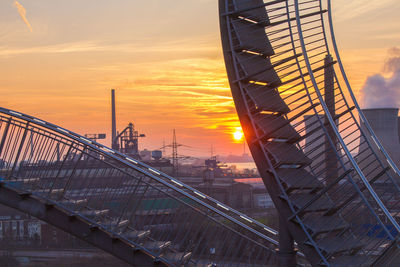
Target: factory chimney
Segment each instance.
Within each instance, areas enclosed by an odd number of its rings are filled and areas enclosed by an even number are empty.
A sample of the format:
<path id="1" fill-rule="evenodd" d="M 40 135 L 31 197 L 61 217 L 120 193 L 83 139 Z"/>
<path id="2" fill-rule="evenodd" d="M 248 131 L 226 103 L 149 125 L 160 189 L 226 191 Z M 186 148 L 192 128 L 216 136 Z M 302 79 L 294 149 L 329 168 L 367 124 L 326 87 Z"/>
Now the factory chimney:
<path id="1" fill-rule="evenodd" d="M 119 150 L 117 138 L 116 123 L 116 114 L 115 95 L 115 89 L 112 89 L 111 92 L 111 97 L 112 115 L 112 135 L 111 133 L 112 138 L 111 141 L 112 149 Z"/>
<path id="2" fill-rule="evenodd" d="M 324 132 L 320 125 L 319 118 L 324 122 L 324 117 L 326 116 L 321 115 L 317 115 L 305 115 L 304 118 L 306 134 L 307 136 L 305 140 L 304 151 L 308 158 L 312 159 L 311 168 L 317 173 L 321 176 L 325 177 L 324 171 L 326 167 L 325 161 L 325 150 L 324 146 L 325 142 L 324 136 L 325 136 Z M 322 162 L 321 158 L 324 158 Z"/>

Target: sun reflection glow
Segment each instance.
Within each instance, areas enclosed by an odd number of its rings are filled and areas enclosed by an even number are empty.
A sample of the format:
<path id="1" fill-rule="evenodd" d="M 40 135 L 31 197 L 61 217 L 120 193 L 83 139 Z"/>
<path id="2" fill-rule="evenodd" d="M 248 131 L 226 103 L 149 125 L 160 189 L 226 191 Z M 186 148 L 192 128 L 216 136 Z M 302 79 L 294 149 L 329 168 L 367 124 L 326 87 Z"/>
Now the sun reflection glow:
<path id="1" fill-rule="evenodd" d="M 235 141 L 239 141 L 242 140 L 242 139 L 244 135 L 242 129 L 239 127 L 237 127 L 235 132 L 231 133 L 233 134 L 233 138 Z"/>

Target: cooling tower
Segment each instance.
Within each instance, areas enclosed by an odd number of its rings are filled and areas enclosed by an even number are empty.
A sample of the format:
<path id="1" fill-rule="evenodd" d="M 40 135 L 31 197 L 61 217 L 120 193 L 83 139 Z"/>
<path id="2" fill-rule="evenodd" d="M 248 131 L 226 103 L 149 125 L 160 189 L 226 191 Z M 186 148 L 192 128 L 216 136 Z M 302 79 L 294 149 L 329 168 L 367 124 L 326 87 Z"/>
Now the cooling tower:
<path id="1" fill-rule="evenodd" d="M 364 109 L 363 112 L 376 135 L 397 166 L 400 166 L 400 148 L 398 120 L 398 108 L 378 108 L 376 109 Z M 372 144 L 372 145 L 379 156 L 381 156 L 381 154 L 374 144 L 372 139 L 368 135 L 368 139 Z M 361 123 L 361 127 L 365 130 L 365 126 L 364 123 Z M 362 151 L 364 146 L 360 146 L 360 152 Z M 383 157 L 380 158 L 383 160 Z M 367 133 L 367 131 L 364 132 Z"/>
<path id="2" fill-rule="evenodd" d="M 398 129 L 399 141 L 400 143 L 400 117 L 398 117 Z"/>

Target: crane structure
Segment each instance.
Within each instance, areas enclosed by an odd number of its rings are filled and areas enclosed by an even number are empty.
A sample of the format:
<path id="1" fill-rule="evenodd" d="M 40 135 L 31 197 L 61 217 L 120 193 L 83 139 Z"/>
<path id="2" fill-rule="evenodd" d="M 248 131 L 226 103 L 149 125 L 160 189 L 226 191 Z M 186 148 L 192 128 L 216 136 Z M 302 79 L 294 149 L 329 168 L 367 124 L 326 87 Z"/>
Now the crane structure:
<path id="1" fill-rule="evenodd" d="M 120 152 L 130 156 L 137 159 L 140 159 L 139 148 L 139 138 L 141 138 L 145 137 L 145 134 L 139 134 L 139 132 L 135 130 L 135 128 L 133 122 L 129 123 L 127 127 L 119 133 L 117 133 L 116 140 L 118 140 L 113 143 L 116 143 L 117 150 L 121 151 Z"/>
<path id="2" fill-rule="evenodd" d="M 100 133 L 98 134 L 85 134 L 84 136 L 89 139 L 94 141 L 97 142 L 97 140 L 102 140 L 106 138 L 106 134 L 104 133 Z"/>

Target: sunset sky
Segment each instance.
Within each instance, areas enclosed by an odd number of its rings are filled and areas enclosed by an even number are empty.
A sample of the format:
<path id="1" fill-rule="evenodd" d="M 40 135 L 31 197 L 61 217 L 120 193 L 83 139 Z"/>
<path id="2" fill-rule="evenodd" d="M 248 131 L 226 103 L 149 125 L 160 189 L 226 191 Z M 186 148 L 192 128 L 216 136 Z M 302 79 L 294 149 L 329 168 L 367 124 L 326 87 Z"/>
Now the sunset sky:
<path id="1" fill-rule="evenodd" d="M 177 130 L 178 142 L 192 147 L 181 150 L 181 154 L 208 155 L 212 144 L 217 154 L 242 153 L 243 145 L 234 141 L 232 135 L 239 125 L 227 81 L 220 43 L 217 0 L 147 0 L 143 1 L 123 0 L 19 0 L 1 0 L 0 5 L 0 106 L 16 110 L 36 116 L 82 134 L 105 132 L 110 135 L 110 88 L 117 88 L 117 109 L 118 129 L 122 128 L 132 120 L 139 130 L 148 136 L 141 141 L 141 148 L 156 149 L 162 146 L 163 139 L 169 144 L 172 139 L 172 128 Z M 369 75 L 382 72 L 388 49 L 400 46 L 400 0 L 334 0 L 334 17 L 339 48 L 353 88 L 358 92 Z"/>

